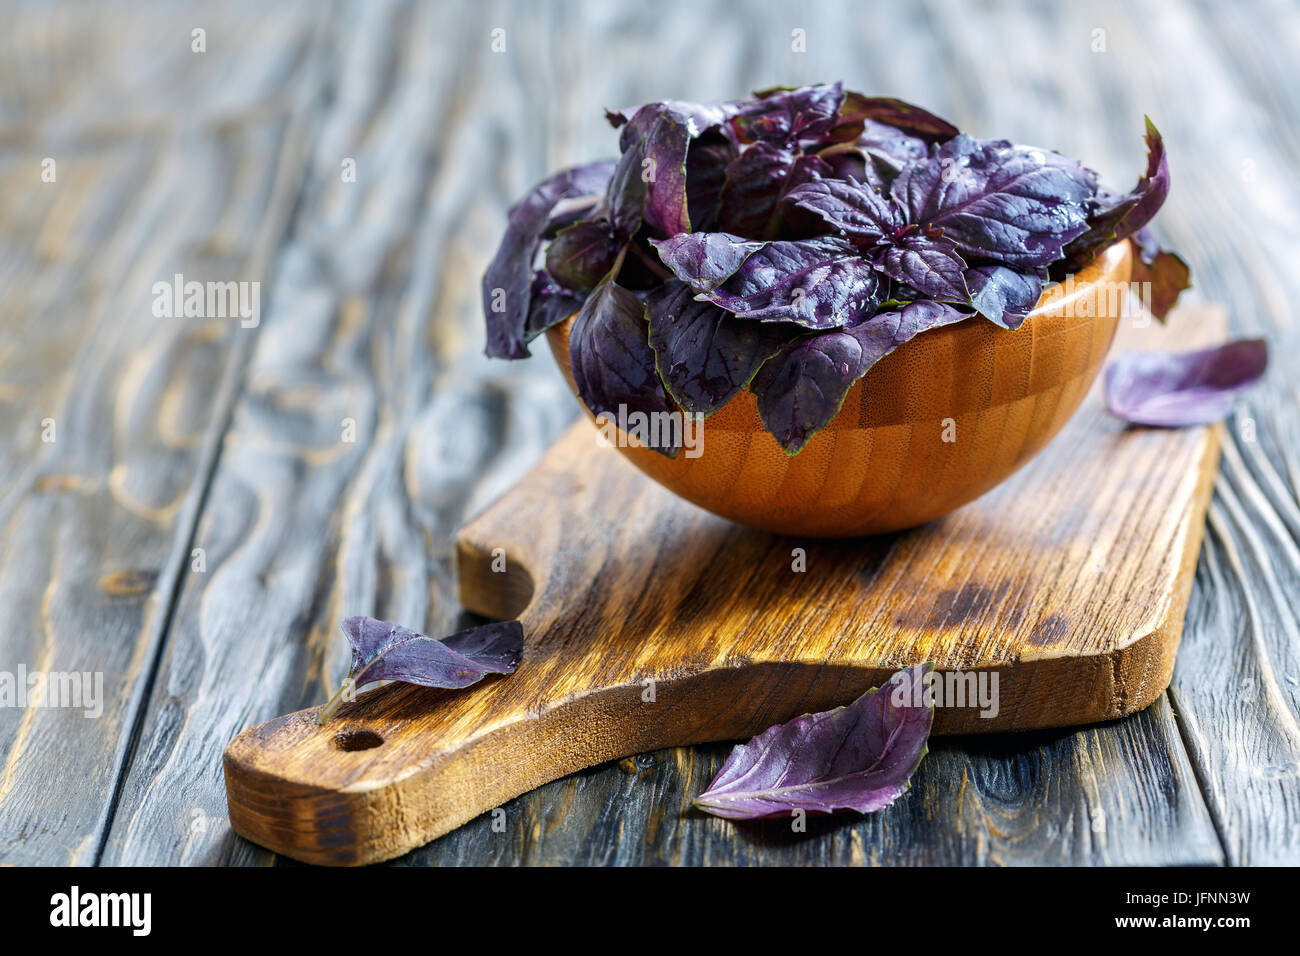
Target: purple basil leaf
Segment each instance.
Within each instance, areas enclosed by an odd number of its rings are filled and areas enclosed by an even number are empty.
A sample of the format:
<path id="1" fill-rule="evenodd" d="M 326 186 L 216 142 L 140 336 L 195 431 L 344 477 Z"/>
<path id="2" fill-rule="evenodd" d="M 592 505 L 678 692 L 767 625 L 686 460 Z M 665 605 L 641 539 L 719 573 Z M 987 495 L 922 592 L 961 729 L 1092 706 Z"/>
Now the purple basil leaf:
<path id="1" fill-rule="evenodd" d="M 531 289 L 530 305 L 525 328 L 527 342 L 554 326 L 562 322 L 580 309 L 585 299 L 584 294 L 574 292 L 557 284 L 545 271 L 537 270 Z"/>
<path id="2" fill-rule="evenodd" d="M 1159 249 L 1148 264 L 1141 255 L 1133 260 L 1131 281 L 1138 285 L 1143 300 L 1157 319 L 1163 321 L 1181 293 L 1191 286 L 1189 268 L 1179 256 Z"/>
<path id="3" fill-rule="evenodd" d="M 522 358 L 530 355 L 526 346 L 526 327 L 537 251 L 554 209 L 564 199 L 595 194 L 605 189 L 615 167 L 614 163 L 607 161 L 568 169 L 542 182 L 509 211 L 508 225 L 499 247 L 482 280 L 482 298 L 487 327 L 486 354 L 500 358 Z"/>
<path id="4" fill-rule="evenodd" d="M 674 278 L 647 296 L 646 307 L 650 328 L 650 342 L 656 354 L 657 369 L 671 396 L 685 411 L 707 415 L 717 410 L 748 385 L 761 364 L 778 349 L 790 331 L 781 327 L 739 319 L 710 303 L 694 300 L 692 288 Z"/>
<path id="5" fill-rule="evenodd" d="M 925 160 L 928 154 L 927 142 L 924 138 L 910 135 L 894 126 L 868 119 L 865 123 L 863 132 L 856 142 L 857 147 L 887 166 L 891 178 L 908 165 Z"/>
<path id="6" fill-rule="evenodd" d="M 836 127 L 828 138 L 837 141 L 850 141 L 871 133 L 875 125 L 887 126 L 907 136 L 922 140 L 926 144 L 942 143 L 958 135 L 960 131 L 949 122 L 921 108 L 895 98 L 869 97 L 851 91 L 845 94 L 840 110 Z M 926 155 L 922 150 L 918 160 Z"/>
<path id="7" fill-rule="evenodd" d="M 969 304 L 972 298 L 965 279 L 966 263 L 957 252 L 953 243 L 942 237 L 934 238 L 917 231 L 912 231 L 872 250 L 868 257 L 876 268 L 887 276 L 912 287 L 928 298 L 946 302 Z"/>
<path id="8" fill-rule="evenodd" d="M 1087 231 L 1071 242 L 1064 252 L 1073 267 L 1081 267 L 1114 242 L 1137 234 L 1154 216 L 1166 199 L 1170 186 L 1170 176 L 1162 138 L 1152 122 L 1146 118 L 1147 170 L 1132 192 L 1120 197 L 1105 190 L 1099 191 L 1096 201 L 1097 208 L 1090 217 Z"/>
<path id="9" fill-rule="evenodd" d="M 650 240 L 664 264 L 681 280 L 698 293 L 710 292 L 733 275 L 750 256 L 764 246 L 763 242 L 746 240 L 739 236 L 723 232 L 706 233 L 697 232 L 680 234 L 665 240 Z"/>
<path id="10" fill-rule="evenodd" d="M 910 779 L 926 752 L 934 713 L 923 684 L 932 667 L 927 664 L 898 672 L 879 688 L 873 689 L 845 707 L 799 717 L 766 730 L 747 743 L 735 747 L 707 789 L 693 803 L 708 812 L 727 819 L 750 819 L 789 814 L 797 809 L 821 814 L 850 809 L 867 814 L 888 806 L 908 789 Z"/>
<path id="11" fill-rule="evenodd" d="M 878 275 L 847 240 L 830 237 L 816 239 L 768 242 L 748 256 L 731 277 L 715 288 L 700 293 L 714 303 L 744 318 L 775 322 L 791 322 L 813 329 L 826 329 L 855 324 L 871 315 L 880 301 L 881 283 Z"/>
<path id="12" fill-rule="evenodd" d="M 860 245 L 870 245 L 893 233 L 904 225 L 903 213 L 890 197 L 883 195 L 868 185 L 829 179 L 823 179 L 798 186 L 790 192 L 786 202 L 817 215 L 833 230 Z"/>
<path id="13" fill-rule="evenodd" d="M 438 641 L 393 623 L 369 617 L 349 617 L 341 624 L 353 650 L 350 676 L 354 687 L 381 680 L 396 680 L 428 687 L 459 689 L 474 684 L 488 673 L 513 673 L 522 657 L 523 631 L 518 621 L 496 623 L 470 629 Z"/>
<path id="14" fill-rule="evenodd" d="M 589 291 L 613 266 L 623 246 L 614 235 L 609 223 L 602 220 L 578 222 L 561 230 L 546 250 L 546 271 L 557 283 L 576 291 Z"/>
<path id="15" fill-rule="evenodd" d="M 574 322 L 570 335 L 570 363 L 580 397 L 593 415 L 608 414 L 623 422 L 634 412 L 649 415 L 670 412 L 667 398 L 655 367 L 655 356 L 648 339 L 649 334 L 643 304 L 634 294 L 616 283 L 612 273 L 602 280 L 588 297 Z M 655 448 L 670 457 L 676 454 L 678 446 Z"/>
<path id="16" fill-rule="evenodd" d="M 820 159 L 827 164 L 831 171 L 828 178 L 866 184 L 874 189 L 883 189 L 886 183 L 879 175 L 874 165 L 869 162 L 864 152 L 853 146 L 817 154 Z"/>
<path id="17" fill-rule="evenodd" d="M 829 424 L 838 413 L 851 386 L 885 355 L 923 331 L 964 320 L 969 316 L 946 304 L 920 299 L 894 311 L 882 312 L 851 328 L 836 330 L 791 341 L 762 366 L 752 382 L 762 423 L 789 455 L 798 453 L 815 432 Z"/>
<path id="18" fill-rule="evenodd" d="M 830 165 L 835 177 L 864 183 L 878 190 L 886 191 L 900 172 L 909 165 L 926 159 L 929 150 L 925 140 L 874 120 L 866 120 L 862 125 L 863 131 L 854 142 L 836 143 L 816 154 Z"/>
<path id="19" fill-rule="evenodd" d="M 727 168 L 736 155 L 735 147 L 727 136 L 716 129 L 706 132 L 691 142 L 687 157 L 687 176 L 688 216 L 693 230 L 704 232 L 715 230 Z"/>
<path id="20" fill-rule="evenodd" d="M 686 160 L 692 132 L 692 123 L 689 117 L 664 104 L 650 104 L 639 109 L 623 129 L 620 139 L 623 152 L 610 180 L 607 197 L 610 219 L 619 238 L 627 242 L 645 224 L 664 235 L 670 236 L 691 230 L 687 202 L 687 183 Z"/>
<path id="21" fill-rule="evenodd" d="M 721 231 L 757 239 L 774 239 L 779 233 L 782 224 L 780 202 L 791 190 L 832 173 L 832 168 L 816 156 L 807 156 L 763 142 L 748 148 L 728 166 L 721 195 L 718 224 Z"/>
<path id="22" fill-rule="evenodd" d="M 1235 398 L 1262 378 L 1268 363 L 1268 348 L 1263 338 L 1236 341 L 1212 348 L 1190 352 L 1130 352 L 1122 354 L 1110 363 L 1105 376 L 1106 405 L 1113 415 L 1135 424 L 1168 427 L 1180 427 L 1211 424 L 1230 415 Z"/>
<path id="23" fill-rule="evenodd" d="M 801 141 L 812 140 L 824 135 L 838 122 L 837 114 L 844 97 L 842 83 L 837 83 L 793 88 L 779 88 L 756 93 L 757 99 L 743 104 L 731 119 L 731 128 L 740 141 L 746 143 L 765 142 L 781 147 L 792 147 Z"/>
<path id="24" fill-rule="evenodd" d="M 1013 330 L 1019 327 L 1040 298 L 1044 281 L 1037 273 L 1017 271 L 1002 265 L 977 265 L 966 271 L 966 281 L 972 295 L 972 302 L 979 313 L 999 326 Z"/>
<path id="25" fill-rule="evenodd" d="M 635 125 L 629 115 L 635 120 L 636 115 L 648 106 L 661 108 L 671 113 L 684 125 L 688 126 L 692 136 L 699 136 L 711 129 L 723 126 L 739 107 L 736 103 L 704 104 L 671 99 L 631 109 L 605 111 L 607 121 L 615 128 L 624 127 L 622 148 L 626 149 L 627 145 L 638 137 L 642 131 L 628 132 L 627 127 Z"/>
<path id="26" fill-rule="evenodd" d="M 1041 267 L 1061 258 L 1063 246 L 1087 229 L 1087 202 L 1093 195 L 1096 182 L 1089 171 L 1054 154 L 1001 141 L 977 141 L 962 135 L 937 148 L 929 160 L 906 168 L 891 187 L 894 198 L 908 210 L 908 221 L 931 231 L 938 229 L 965 254 L 1018 267 Z"/>

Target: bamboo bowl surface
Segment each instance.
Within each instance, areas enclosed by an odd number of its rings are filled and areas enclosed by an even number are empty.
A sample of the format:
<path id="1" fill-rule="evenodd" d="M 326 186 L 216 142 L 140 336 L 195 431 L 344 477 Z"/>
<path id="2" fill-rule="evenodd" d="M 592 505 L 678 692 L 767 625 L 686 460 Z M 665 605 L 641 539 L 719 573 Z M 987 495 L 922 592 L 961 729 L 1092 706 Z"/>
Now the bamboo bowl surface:
<path id="1" fill-rule="evenodd" d="M 766 531 L 816 537 L 851 537 L 910 528 L 951 512 L 997 485 L 1044 447 L 1078 408 L 1097 375 L 1116 331 L 1123 296 L 1116 292 L 1131 279 L 1130 244 L 1120 241 L 1066 283 L 1048 289 L 1018 331 L 1009 331 L 977 318 L 922 333 L 879 361 L 851 388 L 838 415 L 795 456 L 788 456 L 761 424 L 754 395 L 744 390 L 702 423 L 702 454 L 669 459 L 645 447 L 617 446 L 643 472 L 687 500 L 725 518 Z M 567 347 L 573 317 L 547 331 L 549 345 L 576 396 Z"/>

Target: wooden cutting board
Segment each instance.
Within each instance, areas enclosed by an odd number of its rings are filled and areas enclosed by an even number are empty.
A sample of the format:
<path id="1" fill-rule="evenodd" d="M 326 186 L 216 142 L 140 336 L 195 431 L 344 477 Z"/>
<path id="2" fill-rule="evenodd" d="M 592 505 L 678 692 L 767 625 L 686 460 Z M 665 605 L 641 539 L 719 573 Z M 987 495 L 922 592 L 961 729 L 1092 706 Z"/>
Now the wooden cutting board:
<path id="1" fill-rule="evenodd" d="M 1128 428 L 1105 413 L 1097 386 L 1061 434 L 1019 473 L 977 501 L 918 530 L 856 541 L 798 540 L 747 530 L 689 505 L 646 478 L 613 449 L 598 447 L 589 421 L 578 421 L 522 480 L 460 533 L 457 552 L 463 605 L 484 615 L 522 620 L 527 642 L 519 671 L 454 693 L 393 684 L 359 696 L 322 729 L 310 709 L 278 718 L 241 733 L 225 751 L 230 820 L 236 832 L 287 856 L 321 864 L 358 864 L 394 857 L 552 779 L 610 759 L 673 745 L 747 737 L 796 715 L 846 703 L 899 668 L 930 660 L 940 673 L 967 674 L 965 707 L 950 695 L 936 708 L 935 733 L 975 733 L 1077 725 L 1120 717 L 1151 704 L 1170 680 L 1219 452 L 1218 427 L 1171 431 Z M 1122 321 L 1115 348 L 1188 348 L 1224 338 L 1220 309 L 1183 309 L 1164 327 Z"/>

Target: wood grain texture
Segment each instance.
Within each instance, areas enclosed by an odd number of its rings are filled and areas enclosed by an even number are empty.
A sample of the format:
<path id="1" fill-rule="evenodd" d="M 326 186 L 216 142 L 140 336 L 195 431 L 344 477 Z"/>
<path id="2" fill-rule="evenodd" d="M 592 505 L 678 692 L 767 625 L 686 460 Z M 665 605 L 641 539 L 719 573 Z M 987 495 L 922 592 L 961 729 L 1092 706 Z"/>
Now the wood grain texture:
<path id="1" fill-rule="evenodd" d="M 299 208 L 270 284 L 270 304 L 194 540 L 208 551 L 208 571 L 186 576 L 141 737 L 149 742 L 130 769 L 103 859 L 110 864 L 144 859 L 200 863 L 265 861 L 266 852 L 234 837 L 228 825 L 219 754 L 231 737 L 250 724 L 321 699 L 348 660 L 337 622 L 352 613 L 377 613 L 447 633 L 458 613 L 451 570 L 453 534 L 466 509 L 479 509 L 518 475 L 571 414 L 570 398 L 552 368 L 497 365 L 482 357 L 478 327 L 429 321 L 430 313 L 474 314 L 481 257 L 499 226 L 508 192 L 545 173 L 541 156 L 528 171 L 514 171 L 490 215 L 478 188 L 486 171 L 515 160 L 494 148 L 509 131 L 526 125 L 532 104 L 475 89 L 476 62 L 428 56 L 445 22 L 436 6 L 366 3 L 347 7 L 333 26 L 326 67 L 338 106 L 325 116 Z M 356 183 L 340 178 L 344 157 L 356 160 Z M 461 23 L 487 37 L 490 20 Z M 382 83 L 379 64 L 399 65 Z"/>
<path id="2" fill-rule="evenodd" d="M 1300 55 L 1298 16 L 1288 3 L 1155 0 L 893 4 L 668 2 L 643 8 L 574 0 L 544 6 L 520 1 L 460 5 L 355 2 L 199 7 L 4 4 L 0 69 L 0 487 L 0 560 L 8 626 L 0 638 L 0 669 L 53 657 L 60 667 L 104 666 L 114 705 L 99 723 L 49 712 L 0 712 L 0 742 L 12 787 L 0 806 L 0 861 L 103 859 L 114 863 L 270 863 L 273 856 L 229 833 L 219 766 L 221 748 L 237 728 L 324 699 L 347 662 L 337 618 L 372 611 L 433 631 L 455 628 L 454 529 L 519 477 L 575 413 L 550 362 L 486 363 L 475 286 L 512 201 L 551 168 L 609 154 L 614 142 L 599 110 L 669 96 L 715 100 L 767 85 L 843 78 L 848 86 L 919 101 L 980 136 L 1007 136 L 1081 157 L 1121 188 L 1140 175 L 1142 113 L 1150 113 L 1168 141 L 1175 185 L 1158 229 L 1191 263 L 1200 299 L 1228 303 L 1234 331 L 1270 337 L 1275 369 L 1224 430 L 1225 454 L 1171 692 L 1172 702 L 1108 726 L 1052 736 L 1050 745 L 986 738 L 942 744 L 979 770 L 939 777 L 917 826 L 891 837 L 897 816 L 842 821 L 803 840 L 679 815 L 658 797 L 708 778 L 723 748 L 676 751 L 681 783 L 660 763 L 638 788 L 615 763 L 508 802 L 509 841 L 484 817 L 402 859 L 404 863 L 832 861 L 909 862 L 1295 862 L 1300 859 L 1296 567 L 1300 430 L 1295 313 L 1300 105 L 1291 73 Z M 324 32 L 324 93 L 314 99 L 293 238 L 268 258 L 261 387 L 235 403 L 240 437 L 221 443 L 232 393 L 254 382 L 229 374 L 228 345 L 184 324 L 147 320 L 148 284 L 177 263 L 202 278 L 255 273 L 222 257 L 207 274 L 166 249 L 239 255 L 259 226 L 285 106 L 304 85 L 296 36 Z M 111 380 L 152 347 L 142 365 L 178 382 L 168 414 L 116 416 Z M 108 481 L 125 474 L 156 517 L 122 517 Z M 74 157 L 63 189 L 38 184 L 43 156 Z M 337 453 L 324 436 L 371 414 L 355 445 Z M 206 60 L 189 54 L 188 34 L 200 12 L 210 34 Z M 38 438 L 47 407 L 61 423 L 58 459 Z M 189 539 L 210 551 L 206 574 L 186 572 Z M 333 186 L 342 156 L 358 158 L 358 184 Z M 135 748 L 121 715 L 148 700 Z M 1107 808 L 1104 838 L 1081 825 L 1100 799 Z M 1185 742 L 1205 798 L 1186 790 Z M 160 442 L 198 435 L 198 457 Z M 506 29 L 507 52 L 490 53 L 491 29 Z M 806 30 L 807 53 L 793 52 L 791 30 Z M 210 42 L 232 22 L 239 41 Z"/>
<path id="3" fill-rule="evenodd" d="M 309 709 L 262 724 L 238 736 L 225 751 L 227 799 L 235 832 L 296 859 L 327 864 L 369 863 L 399 855 L 540 784 L 600 762 L 670 745 L 749 737 L 778 722 L 847 703 L 900 668 L 929 661 L 938 670 L 998 683 L 937 707 L 935 733 L 983 733 L 1096 723 L 1143 709 L 1164 691 L 1172 671 L 1218 452 L 1218 429 L 1128 430 L 1105 412 L 1097 387 L 1052 446 L 1022 472 L 966 508 L 907 534 L 831 542 L 763 534 L 704 512 L 640 475 L 615 450 L 599 447 L 593 425 L 579 421 L 516 486 L 460 532 L 457 555 L 462 605 L 482 615 L 522 620 L 525 658 L 516 674 L 455 693 L 394 685 L 363 695 L 323 728 Z M 1120 348 L 1156 348 L 1222 337 L 1220 312 L 1176 312 L 1162 329 L 1147 316 L 1126 321 Z M 1003 436 L 980 429 L 956 440 L 1004 446 Z"/>
<path id="4" fill-rule="evenodd" d="M 190 17 L 152 15 L 120 5 L 70 17 L 29 9 L 5 12 L 0 58 L 5 67 L 0 160 L 0 214 L 6 227 L 0 262 L 0 318 L 7 331 L 0 349 L 0 403 L 5 439 L 0 445 L 0 594 L 6 625 L 0 632 L 0 669 L 83 674 L 87 691 L 102 680 L 102 714 L 86 716 L 86 708 L 28 706 L 0 708 L 0 860 L 9 863 L 83 864 L 96 860 L 147 695 L 156 655 L 166 635 L 171 597 L 189 558 L 189 537 L 254 330 L 240 326 L 240 318 L 159 318 L 152 313 L 152 285 L 179 272 L 195 281 L 259 281 L 297 193 L 303 141 L 294 121 L 304 103 L 283 93 L 281 83 L 307 79 L 301 67 L 313 34 L 307 21 L 284 13 L 256 18 L 253 38 L 232 49 L 254 9 L 228 9 L 205 20 L 212 49 L 206 54 L 190 53 Z M 162 89 L 138 66 L 155 63 L 169 79 Z M 54 181 L 41 179 L 49 158 Z M 120 102 L 139 103 L 124 117 Z"/>

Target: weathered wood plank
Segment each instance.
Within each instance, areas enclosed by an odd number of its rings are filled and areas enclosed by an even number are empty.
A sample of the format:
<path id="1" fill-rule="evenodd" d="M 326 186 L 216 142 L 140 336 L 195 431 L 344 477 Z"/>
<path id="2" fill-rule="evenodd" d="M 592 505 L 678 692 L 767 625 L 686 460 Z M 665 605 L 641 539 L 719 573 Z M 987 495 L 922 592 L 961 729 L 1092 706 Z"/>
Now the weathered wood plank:
<path id="1" fill-rule="evenodd" d="M 192 15 L 116 4 L 69 16 L 55 8 L 8 10 L 0 43 L 0 314 L 8 332 L 0 349 L 0 393 L 5 439 L 0 445 L 0 596 L 7 623 L 0 635 L 0 670 L 85 674 L 89 693 L 102 686 L 102 714 L 85 717 L 85 707 L 12 706 L 0 708 L 0 860 L 7 863 L 83 863 L 95 860 L 134 733 L 218 442 L 254 332 L 236 317 L 160 318 L 152 314 L 153 284 L 181 272 L 190 281 L 258 281 L 278 238 L 297 188 L 303 141 L 292 120 L 301 102 L 283 95 L 282 84 L 302 81 L 313 31 L 305 16 L 263 15 L 251 4 L 204 15 L 207 52 L 191 51 Z"/>
<path id="2" fill-rule="evenodd" d="M 1134 40 L 1134 55 L 1125 62 L 1126 84 L 1155 103 L 1173 160 L 1174 189 L 1160 221 L 1192 266 L 1199 295 L 1228 303 L 1236 333 L 1268 336 L 1273 366 L 1264 385 L 1247 396 L 1227 426 L 1221 471 L 1170 698 L 1231 864 L 1292 864 L 1300 862 L 1300 611 L 1300 512 L 1296 490 L 1300 472 L 1300 405 L 1295 385 L 1300 365 L 1295 303 L 1300 299 L 1300 235 L 1294 226 L 1294 210 L 1300 207 L 1300 186 L 1294 175 L 1300 109 L 1291 75 L 1300 52 L 1300 17 L 1293 7 L 1267 3 L 1226 8 L 1210 3 L 1193 6 L 1118 3 L 1106 19 Z"/>
<path id="3" fill-rule="evenodd" d="M 545 171 L 545 140 L 539 135 L 528 152 L 500 146 L 537 121 L 537 77 L 519 75 L 509 59 L 491 59 L 492 10 L 450 18 L 448 9 L 430 4 L 347 4 L 331 27 L 329 72 L 338 86 L 323 125 L 300 209 L 271 286 L 270 306 L 195 540 L 208 555 L 208 571 L 186 577 L 142 737 L 147 743 L 130 769 L 104 862 L 258 862 L 268 854 L 230 835 L 219 758 L 228 740 L 249 724 L 321 699 L 347 665 L 337 622 L 350 613 L 376 613 L 446 633 L 457 613 L 450 571 L 452 535 L 466 509 L 477 509 L 516 476 L 572 414 L 561 381 L 540 362 L 529 369 L 494 365 L 482 356 L 477 314 L 478 277 L 508 201 Z M 356 182 L 342 181 L 341 162 L 356 161 Z M 511 24 L 520 37 L 533 30 L 529 16 Z"/>

